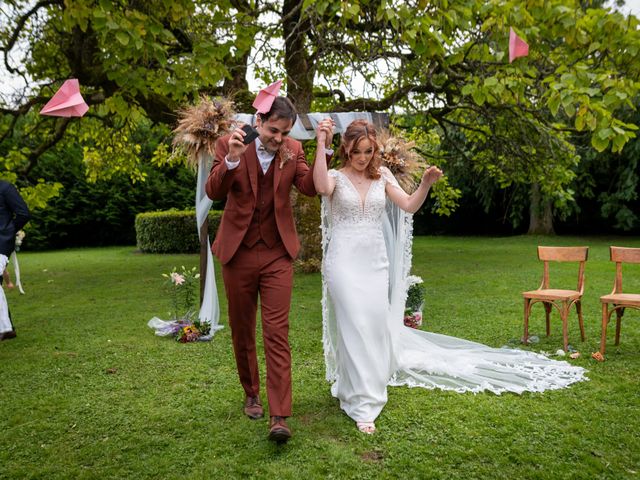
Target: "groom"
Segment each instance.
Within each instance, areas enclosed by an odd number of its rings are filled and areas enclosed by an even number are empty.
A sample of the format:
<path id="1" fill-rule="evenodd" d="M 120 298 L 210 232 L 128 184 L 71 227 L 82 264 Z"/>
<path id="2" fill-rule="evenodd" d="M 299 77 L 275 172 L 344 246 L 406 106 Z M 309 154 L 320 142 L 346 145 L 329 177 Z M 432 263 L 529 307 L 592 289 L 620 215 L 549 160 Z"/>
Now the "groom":
<path id="1" fill-rule="evenodd" d="M 292 394 L 291 379 L 291 356 L 288 338 L 290 304 L 293 281 L 293 261 L 299 252 L 300 246 L 295 227 L 290 195 L 292 185 L 307 196 L 315 196 L 312 171 L 306 162 L 301 143 L 288 137 L 298 115 L 292 103 L 285 97 L 272 97 L 265 106 L 263 101 L 253 105 L 258 109 L 256 128 L 259 135 L 255 142 L 244 145 L 245 131 L 239 128 L 217 141 L 215 158 L 206 186 L 206 194 L 213 200 L 226 200 L 226 205 L 212 250 L 222 265 L 222 272 L 228 303 L 228 313 L 236 362 L 240 380 L 246 394 L 244 412 L 251 419 L 261 418 L 264 414 L 259 394 L 260 381 L 256 352 L 256 316 L 258 295 L 260 298 L 263 339 L 266 362 L 266 387 L 269 406 L 269 439 L 279 443 L 285 443 L 292 435 L 285 419 L 291 415 Z M 319 124 L 327 131 L 327 148 L 332 140 L 332 121 L 328 118 Z"/>

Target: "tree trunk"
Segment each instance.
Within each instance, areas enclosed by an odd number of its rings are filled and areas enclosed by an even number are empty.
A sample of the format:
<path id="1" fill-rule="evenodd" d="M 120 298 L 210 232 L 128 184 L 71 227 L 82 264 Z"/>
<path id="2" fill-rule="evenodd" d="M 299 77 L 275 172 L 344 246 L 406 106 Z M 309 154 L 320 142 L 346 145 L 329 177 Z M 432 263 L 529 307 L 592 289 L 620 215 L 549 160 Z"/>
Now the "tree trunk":
<path id="1" fill-rule="evenodd" d="M 246 91 L 249 87 L 246 79 L 250 52 L 248 51 L 243 55 L 236 58 L 235 55 L 232 59 L 234 65 L 229 67 L 231 77 L 225 78 L 222 90 L 225 95 L 233 95 L 241 91 Z"/>
<path id="2" fill-rule="evenodd" d="M 306 35 L 308 28 L 307 22 L 301 22 L 300 7 L 302 0 L 285 0 L 282 8 L 283 32 L 285 40 L 285 68 L 287 75 L 287 95 L 294 104 L 299 113 L 308 113 L 313 99 L 313 85 L 316 69 L 315 64 L 309 56 L 305 43 Z"/>
<path id="3" fill-rule="evenodd" d="M 538 234 L 551 235 L 555 234 L 553 226 L 553 215 L 551 202 L 543 197 L 540 190 L 539 184 L 533 183 L 530 190 L 530 217 L 528 234 Z"/>
<path id="4" fill-rule="evenodd" d="M 285 69 L 287 73 L 287 94 L 299 113 L 308 113 L 313 99 L 313 83 L 316 69 L 313 60 L 309 57 L 305 43 L 308 25 L 300 22 L 301 0 L 285 0 L 282 8 L 283 32 L 285 40 Z M 297 232 L 301 243 L 301 250 L 295 264 L 296 270 L 307 272 L 316 272 L 320 270 L 322 256 L 320 231 L 318 227 L 320 223 L 320 205 L 318 197 L 308 197 L 292 192 L 292 202 L 294 208 Z"/>

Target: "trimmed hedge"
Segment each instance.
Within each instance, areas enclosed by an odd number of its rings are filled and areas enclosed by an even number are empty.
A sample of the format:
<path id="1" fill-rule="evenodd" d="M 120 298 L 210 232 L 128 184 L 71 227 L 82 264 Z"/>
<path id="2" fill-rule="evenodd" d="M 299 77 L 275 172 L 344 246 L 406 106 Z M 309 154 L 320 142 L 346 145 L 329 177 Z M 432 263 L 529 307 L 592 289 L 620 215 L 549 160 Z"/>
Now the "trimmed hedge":
<path id="1" fill-rule="evenodd" d="M 200 249 L 195 210 L 172 210 L 167 211 L 147 212 L 136 215 L 135 222 L 136 240 L 138 249 L 146 253 L 198 253 Z M 209 236 L 213 242 L 223 211 L 211 210 L 208 216 L 208 224 Z"/>

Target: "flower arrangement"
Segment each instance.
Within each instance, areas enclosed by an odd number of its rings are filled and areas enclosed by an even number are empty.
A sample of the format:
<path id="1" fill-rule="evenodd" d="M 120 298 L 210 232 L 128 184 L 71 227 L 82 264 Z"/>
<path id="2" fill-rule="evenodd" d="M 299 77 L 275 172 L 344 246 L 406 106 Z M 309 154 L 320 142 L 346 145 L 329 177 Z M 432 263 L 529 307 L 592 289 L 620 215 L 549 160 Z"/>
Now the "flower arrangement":
<path id="1" fill-rule="evenodd" d="M 413 328 L 419 328 L 422 324 L 422 311 L 424 304 L 426 290 L 422 278 L 411 274 L 406 281 L 408 286 L 406 302 L 405 303 L 404 322 L 405 326 Z"/>
<path id="2" fill-rule="evenodd" d="M 195 314 L 196 310 L 196 296 L 195 291 L 200 275 L 195 267 L 187 270 L 183 265 L 180 271 L 174 267 L 171 272 L 161 275 L 166 279 L 165 286 L 171 299 L 172 310 L 170 314 L 172 319 L 168 322 L 155 318 L 149 321 L 148 325 L 156 330 L 156 335 L 163 336 L 173 336 L 178 342 L 185 343 L 200 340 L 207 340 L 211 329 L 210 324 L 199 321 Z"/>
<path id="3" fill-rule="evenodd" d="M 182 266 L 180 273 L 175 266 L 170 273 L 161 274 L 166 279 L 165 284 L 171 299 L 172 310 L 171 313 L 171 319 L 178 319 L 181 315 L 181 311 L 187 312 L 184 316 L 190 315 L 188 313 L 194 310 L 196 297 L 194 290 L 200 275 L 195 267 L 189 270 Z"/>
<path id="4" fill-rule="evenodd" d="M 216 140 L 231 130 L 235 124 L 233 117 L 235 113 L 233 102 L 225 98 L 210 98 L 202 95 L 198 104 L 187 107 L 179 111 L 179 120 L 178 125 L 174 130 L 175 136 L 172 144 L 178 149 L 182 149 L 187 155 L 189 163 L 195 168 L 198 164 L 198 156 L 203 151 L 214 157 Z"/>
<path id="5" fill-rule="evenodd" d="M 384 166 L 388 168 L 397 180 L 400 185 L 406 192 L 411 193 L 418 187 L 423 170 L 427 166 L 425 160 L 414 150 L 415 142 L 408 142 L 402 138 L 393 136 L 386 130 L 382 130 L 378 137 L 381 158 Z"/>

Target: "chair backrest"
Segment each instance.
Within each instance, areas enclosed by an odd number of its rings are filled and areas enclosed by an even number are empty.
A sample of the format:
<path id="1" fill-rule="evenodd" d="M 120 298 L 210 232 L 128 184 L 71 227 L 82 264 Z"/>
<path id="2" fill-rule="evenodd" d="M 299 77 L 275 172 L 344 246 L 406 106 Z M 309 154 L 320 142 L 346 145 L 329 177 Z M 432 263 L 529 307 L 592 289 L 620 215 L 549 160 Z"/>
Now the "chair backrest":
<path id="1" fill-rule="evenodd" d="M 632 263 L 640 263 L 640 248 L 632 248 L 622 247 L 610 246 L 610 255 L 611 261 L 617 262 Z"/>
<path id="2" fill-rule="evenodd" d="M 589 247 L 558 247 L 538 246 L 538 256 L 540 260 L 545 261 L 576 262 L 585 262 L 588 258 L 588 251 Z"/>
<path id="3" fill-rule="evenodd" d="M 578 276 L 577 289 L 582 295 L 584 286 L 584 271 L 585 263 L 588 258 L 588 253 L 589 247 L 584 246 L 576 247 L 560 247 L 538 246 L 538 256 L 540 260 L 544 262 L 544 273 L 541 288 L 545 289 L 549 288 L 549 261 L 566 262 L 580 262 Z"/>
<path id="4" fill-rule="evenodd" d="M 636 264 L 640 263 L 640 248 L 633 248 L 610 246 L 610 260 L 616 262 L 616 275 L 613 293 L 622 293 L 622 263 L 632 263 Z"/>

